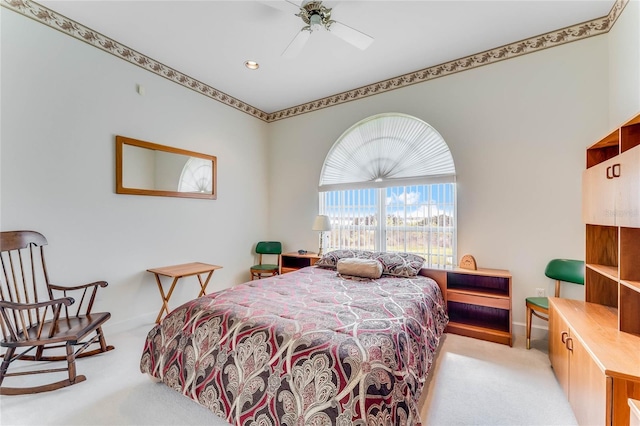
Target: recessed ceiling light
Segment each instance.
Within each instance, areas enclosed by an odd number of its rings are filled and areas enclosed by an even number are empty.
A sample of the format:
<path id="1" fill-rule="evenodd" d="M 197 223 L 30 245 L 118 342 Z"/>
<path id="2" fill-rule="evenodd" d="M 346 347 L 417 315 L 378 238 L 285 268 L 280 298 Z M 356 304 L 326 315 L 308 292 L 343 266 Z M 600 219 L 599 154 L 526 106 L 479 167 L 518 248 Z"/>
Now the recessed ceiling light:
<path id="1" fill-rule="evenodd" d="M 244 64 L 246 68 L 253 70 L 257 70 L 259 68 L 259 64 L 257 62 L 249 60 L 246 60 Z"/>

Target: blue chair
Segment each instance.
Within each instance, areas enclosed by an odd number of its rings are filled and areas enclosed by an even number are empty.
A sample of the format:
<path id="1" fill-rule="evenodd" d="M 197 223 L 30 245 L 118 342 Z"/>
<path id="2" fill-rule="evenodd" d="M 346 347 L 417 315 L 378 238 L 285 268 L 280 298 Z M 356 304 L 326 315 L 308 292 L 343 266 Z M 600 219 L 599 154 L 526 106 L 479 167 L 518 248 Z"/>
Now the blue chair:
<path id="1" fill-rule="evenodd" d="M 584 285 L 584 278 L 585 262 L 580 260 L 560 259 L 553 259 L 547 265 L 545 272 L 546 276 L 556 280 L 555 291 L 555 297 L 560 297 L 560 282 L 566 282 Z M 526 300 L 526 348 L 530 350 L 531 324 L 533 315 L 548 322 L 549 306 L 548 297 L 528 297 Z"/>

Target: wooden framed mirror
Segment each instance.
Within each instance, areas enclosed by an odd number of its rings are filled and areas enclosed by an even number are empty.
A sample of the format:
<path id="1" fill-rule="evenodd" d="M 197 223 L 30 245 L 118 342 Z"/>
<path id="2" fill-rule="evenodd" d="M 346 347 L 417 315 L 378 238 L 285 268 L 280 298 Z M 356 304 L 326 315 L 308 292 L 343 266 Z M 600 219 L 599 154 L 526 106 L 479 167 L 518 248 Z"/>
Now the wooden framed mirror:
<path id="1" fill-rule="evenodd" d="M 116 136 L 116 193 L 122 194 L 162 196 L 192 198 L 217 199 L 217 157 L 209 155 L 120 136 Z"/>

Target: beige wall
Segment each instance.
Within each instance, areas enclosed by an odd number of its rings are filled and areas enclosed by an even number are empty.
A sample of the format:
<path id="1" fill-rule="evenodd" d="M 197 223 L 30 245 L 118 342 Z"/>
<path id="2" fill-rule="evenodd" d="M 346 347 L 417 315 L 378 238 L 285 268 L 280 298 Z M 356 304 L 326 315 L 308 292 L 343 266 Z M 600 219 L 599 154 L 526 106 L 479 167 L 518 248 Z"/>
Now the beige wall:
<path id="1" fill-rule="evenodd" d="M 449 145 L 456 165 L 458 193 L 458 255 L 473 254 L 481 267 L 509 269 L 513 275 L 513 321 L 520 324 L 524 323 L 524 298 L 535 294 L 535 287 L 545 287 L 548 295 L 554 286 L 543 274 L 547 260 L 556 257 L 583 258 L 584 236 L 581 220 L 581 177 L 586 147 L 608 131 L 609 126 L 607 61 L 593 58 L 607 58 L 608 40 L 603 35 L 402 89 L 270 124 L 270 181 L 272 232 L 283 240 L 287 249 L 316 249 L 318 235 L 311 230 L 311 223 L 317 211 L 317 185 L 324 158 L 335 140 L 353 124 L 366 117 L 383 112 L 396 111 L 416 116 L 435 127 Z M 565 295 L 581 299 L 583 289 L 575 286 Z M 535 324 L 546 328 L 546 322 Z"/>
<path id="2" fill-rule="evenodd" d="M 640 0 L 631 0 L 628 4 L 608 35 L 609 92 L 609 101 L 610 117 L 609 128 L 614 129 L 640 112 Z"/>
<path id="3" fill-rule="evenodd" d="M 98 308 L 112 312 L 108 327 L 124 327 L 130 321 L 153 321 L 160 307 L 160 295 L 148 268 L 198 261 L 222 265 L 212 278 L 209 290 L 220 289 L 249 279 L 248 267 L 253 261 L 252 247 L 257 239 L 268 237 L 267 199 L 266 123 L 182 87 L 27 18 L 1 8 L 2 51 L 1 206 L 1 230 L 34 229 L 42 232 L 49 240 L 49 263 L 52 279 L 57 283 L 79 283 L 102 279 L 109 282 L 98 303 Z M 218 157 L 218 197 L 217 201 L 115 194 L 115 138 L 117 134 L 213 155 Z M 196 281 L 185 281 L 176 289 L 171 308 L 196 296 L 199 289 Z M 145 97 L 136 92 L 136 84 L 146 87 Z"/>
<path id="4" fill-rule="evenodd" d="M 524 322 L 524 300 L 537 286 L 552 291 L 552 284 L 541 273 L 551 257 L 584 257 L 583 226 L 580 221 L 580 181 L 586 147 L 640 109 L 638 46 L 639 17 L 638 0 L 630 1 L 613 32 L 360 100 L 267 124 L 152 74 L 8 10 L 1 10 L 2 52 L 1 88 L 0 229 L 36 228 L 50 238 L 50 265 L 54 281 L 75 283 L 102 278 L 111 282 L 99 301 L 99 308 L 112 311 L 111 328 L 154 319 L 161 301 L 147 268 L 197 260 L 225 266 L 214 274 L 210 291 L 248 280 L 247 266 L 253 262 L 251 250 L 256 240 L 270 237 L 282 240 L 286 250 L 317 249 L 317 233 L 310 229 L 318 207 L 317 185 L 322 164 L 331 145 L 352 124 L 374 114 L 393 111 L 414 115 L 435 127 L 450 145 L 458 173 L 459 256 L 471 252 L 481 267 L 510 269 L 514 277 L 514 323 Z M 114 193 L 114 138 L 117 134 L 218 156 L 218 201 L 118 195 Z M 180 287 L 174 297 L 177 303 L 194 297 L 196 285 L 192 282 Z M 146 96 L 136 94 L 136 84 L 145 85 Z M 576 287 L 566 295 L 579 298 L 582 290 Z"/>

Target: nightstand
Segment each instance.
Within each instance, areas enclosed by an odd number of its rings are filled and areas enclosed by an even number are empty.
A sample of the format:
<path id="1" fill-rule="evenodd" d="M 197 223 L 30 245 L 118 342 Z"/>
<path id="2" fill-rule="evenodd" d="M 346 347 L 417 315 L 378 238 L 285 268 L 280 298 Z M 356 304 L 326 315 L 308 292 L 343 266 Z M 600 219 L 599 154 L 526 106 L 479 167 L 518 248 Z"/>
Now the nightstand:
<path id="1" fill-rule="evenodd" d="M 446 283 L 446 298 L 449 317 L 449 322 L 446 328 L 446 333 L 453 333 L 512 346 L 513 342 L 512 329 L 512 276 L 508 270 L 486 269 L 480 268 L 473 270 L 458 268 L 449 270 L 426 268 L 426 275 L 440 283 Z"/>
<path id="2" fill-rule="evenodd" d="M 309 252 L 305 254 L 300 254 L 297 252 L 293 252 L 289 253 L 284 253 L 280 255 L 280 274 L 290 272 L 306 267 L 314 265 L 321 257 L 317 253 L 313 253 Z"/>

